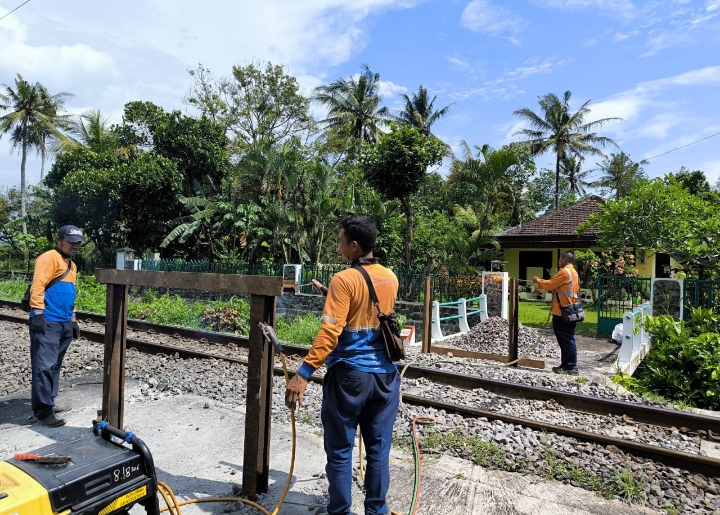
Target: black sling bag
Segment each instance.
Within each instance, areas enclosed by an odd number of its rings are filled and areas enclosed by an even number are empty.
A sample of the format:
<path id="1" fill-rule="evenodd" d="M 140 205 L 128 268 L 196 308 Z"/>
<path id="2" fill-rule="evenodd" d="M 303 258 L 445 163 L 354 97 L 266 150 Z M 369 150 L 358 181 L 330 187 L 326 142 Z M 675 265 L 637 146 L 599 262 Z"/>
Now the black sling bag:
<path id="1" fill-rule="evenodd" d="M 386 355 L 391 362 L 396 362 L 405 359 L 405 349 L 397 325 L 397 316 L 395 312 L 384 314 L 380 309 L 379 303 L 374 286 L 370 277 L 360 264 L 364 261 L 358 260 L 352 264 L 352 268 L 358 270 L 363 276 L 367 285 L 371 299 L 378 313 L 378 318 Z M 365 262 L 375 262 L 369 260 Z"/>

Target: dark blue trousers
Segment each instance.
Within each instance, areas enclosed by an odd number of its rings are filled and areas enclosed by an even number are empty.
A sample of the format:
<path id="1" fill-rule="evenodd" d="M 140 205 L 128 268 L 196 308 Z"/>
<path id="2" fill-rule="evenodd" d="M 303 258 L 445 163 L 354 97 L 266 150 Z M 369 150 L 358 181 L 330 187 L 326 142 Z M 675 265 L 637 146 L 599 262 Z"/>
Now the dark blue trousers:
<path id="1" fill-rule="evenodd" d="M 72 322 L 47 322 L 47 328 L 44 335 L 37 332 L 30 332 L 32 377 L 31 392 L 31 400 L 33 412 L 39 420 L 43 420 L 52 414 L 54 405 L 54 399 L 58 396 L 59 384 L 59 375 L 64 356 L 72 340 Z"/>
<path id="2" fill-rule="evenodd" d="M 364 444 L 367 463 L 365 471 L 365 483 L 366 495 L 364 504 L 366 515 L 387 515 L 386 495 L 389 487 L 389 457 L 392 441 L 393 426 L 396 418 L 399 404 L 400 374 L 396 371 L 389 373 L 368 373 L 347 368 L 342 361 L 328 371 L 323 382 L 323 399 L 321 417 L 324 429 L 324 444 L 327 457 L 326 473 L 329 481 L 329 503 L 327 508 L 330 515 L 348 515 L 352 502 L 351 492 L 352 482 L 352 454 L 356 429 L 359 424 Z"/>
<path id="3" fill-rule="evenodd" d="M 553 330 L 561 350 L 561 367 L 564 369 L 573 369 L 577 367 L 577 349 L 575 339 L 575 331 L 576 323 L 567 324 L 563 322 L 562 316 L 553 315 Z"/>

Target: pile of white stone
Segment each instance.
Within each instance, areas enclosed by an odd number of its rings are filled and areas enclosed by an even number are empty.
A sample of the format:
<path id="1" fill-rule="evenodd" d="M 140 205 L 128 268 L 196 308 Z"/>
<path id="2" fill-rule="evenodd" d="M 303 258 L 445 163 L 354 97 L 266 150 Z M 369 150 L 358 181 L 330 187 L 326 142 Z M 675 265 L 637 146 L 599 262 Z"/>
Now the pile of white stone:
<path id="1" fill-rule="evenodd" d="M 468 333 L 448 338 L 437 344 L 446 347 L 452 347 L 477 352 L 505 355 L 508 353 L 509 329 L 508 321 L 499 317 L 490 317 L 486 321 L 472 327 Z M 545 332 L 524 326 L 520 324 L 518 334 L 518 353 L 520 357 L 530 350 L 529 356 L 549 358 L 560 358 L 560 350 L 549 326 Z"/>

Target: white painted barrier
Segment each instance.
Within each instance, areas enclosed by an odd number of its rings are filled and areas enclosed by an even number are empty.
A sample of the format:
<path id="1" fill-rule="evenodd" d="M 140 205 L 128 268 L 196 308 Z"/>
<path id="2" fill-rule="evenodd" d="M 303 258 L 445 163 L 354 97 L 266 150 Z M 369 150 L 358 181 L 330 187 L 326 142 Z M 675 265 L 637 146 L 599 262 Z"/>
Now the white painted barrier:
<path id="1" fill-rule="evenodd" d="M 478 305 L 477 309 L 468 312 L 468 301 L 462 298 L 454 302 L 440 303 L 437 301 L 433 301 L 432 308 L 431 335 L 431 341 L 441 341 L 453 335 L 443 336 L 441 328 L 441 322 L 454 319 L 458 319 L 460 334 L 466 334 L 470 329 L 469 325 L 467 320 L 468 316 L 479 315 L 482 323 L 487 319 L 487 298 L 484 294 L 475 298 L 469 299 L 470 303 L 477 301 Z M 440 317 L 440 307 L 452 306 L 457 304 L 458 314 L 445 317 Z"/>
<path id="2" fill-rule="evenodd" d="M 500 275 L 502 283 L 501 296 L 502 300 L 501 307 L 501 317 L 507 320 L 508 319 L 509 301 L 509 276 L 508 272 L 500 272 L 482 271 L 483 284 L 482 293 L 487 296 L 485 289 L 485 277 L 489 275 Z"/>
<path id="3" fill-rule="evenodd" d="M 645 303 L 631 311 L 624 313 L 623 318 L 623 339 L 616 363 L 619 370 L 625 374 L 632 375 L 648 352 L 650 347 L 650 339 L 644 328 L 644 317 L 651 314 L 651 304 Z"/>

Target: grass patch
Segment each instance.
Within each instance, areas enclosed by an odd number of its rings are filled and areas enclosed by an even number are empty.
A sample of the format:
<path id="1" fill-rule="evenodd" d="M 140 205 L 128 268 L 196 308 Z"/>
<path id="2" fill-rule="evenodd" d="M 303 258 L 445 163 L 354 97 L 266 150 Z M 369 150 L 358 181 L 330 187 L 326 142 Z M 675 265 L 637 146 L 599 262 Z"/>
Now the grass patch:
<path id="1" fill-rule="evenodd" d="M 277 317 L 276 324 L 277 336 L 282 341 L 292 342 L 294 344 L 309 347 L 311 346 L 320 328 L 321 324 L 320 320 L 315 316 L 311 314 L 307 314 L 302 317 L 297 317 L 290 323 L 286 322 L 283 318 Z"/>
<path id="2" fill-rule="evenodd" d="M 0 298 L 11 301 L 18 302 L 22 299 L 27 288 L 28 284 L 25 280 L 25 278 L 20 276 L 16 277 L 14 276 L 11 278 L 0 282 Z"/>
<path id="3" fill-rule="evenodd" d="M 500 467 L 504 464 L 505 450 L 500 446 L 476 436 L 466 436 L 459 428 L 453 432 L 444 434 L 435 433 L 428 436 L 421 440 L 421 445 L 428 448 L 444 450 L 462 448 L 468 450 L 473 461 L 478 464 L 484 467 Z"/>
<path id="4" fill-rule="evenodd" d="M 519 322 L 523 325 L 530 327 L 541 329 L 545 328 L 551 306 L 550 302 L 520 300 L 518 309 L 519 311 Z M 597 335 L 597 311 L 594 305 L 584 304 L 585 316 L 585 321 L 576 325 L 576 334 L 591 336 Z M 548 324 L 548 330 L 551 330 L 552 319 Z"/>

